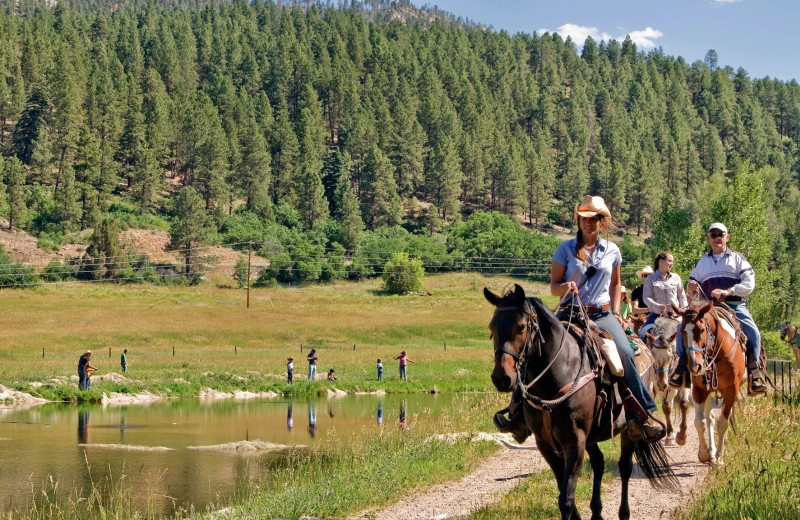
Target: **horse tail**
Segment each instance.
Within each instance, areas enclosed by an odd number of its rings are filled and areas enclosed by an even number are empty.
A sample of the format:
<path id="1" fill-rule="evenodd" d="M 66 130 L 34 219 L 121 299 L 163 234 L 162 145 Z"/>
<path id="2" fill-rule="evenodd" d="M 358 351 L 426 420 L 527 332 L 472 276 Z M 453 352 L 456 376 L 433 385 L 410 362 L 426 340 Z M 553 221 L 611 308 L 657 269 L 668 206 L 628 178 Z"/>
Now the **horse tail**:
<path id="1" fill-rule="evenodd" d="M 642 471 L 653 486 L 658 485 L 672 491 L 676 492 L 680 490 L 680 484 L 675 474 L 672 469 L 671 464 L 664 446 L 659 442 L 652 443 L 642 440 L 640 440 L 635 443 L 634 453 L 638 464 Z"/>

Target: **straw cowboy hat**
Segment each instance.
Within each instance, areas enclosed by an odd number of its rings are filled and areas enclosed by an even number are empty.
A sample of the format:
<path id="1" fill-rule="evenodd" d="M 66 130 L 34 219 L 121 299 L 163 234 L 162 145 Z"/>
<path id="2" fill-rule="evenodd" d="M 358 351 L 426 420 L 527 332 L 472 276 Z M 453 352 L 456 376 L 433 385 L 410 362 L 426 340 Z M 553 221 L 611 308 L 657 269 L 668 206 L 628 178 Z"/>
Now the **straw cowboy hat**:
<path id="1" fill-rule="evenodd" d="M 641 270 L 636 271 L 636 275 L 640 278 L 644 275 L 648 275 L 648 276 L 654 272 L 652 266 L 648 265 Z"/>
<path id="2" fill-rule="evenodd" d="M 592 217 L 597 215 L 601 215 L 605 218 L 610 218 L 611 214 L 602 197 L 596 196 L 586 195 L 582 201 L 575 208 L 574 216 L 577 221 L 579 216 L 584 217 Z"/>

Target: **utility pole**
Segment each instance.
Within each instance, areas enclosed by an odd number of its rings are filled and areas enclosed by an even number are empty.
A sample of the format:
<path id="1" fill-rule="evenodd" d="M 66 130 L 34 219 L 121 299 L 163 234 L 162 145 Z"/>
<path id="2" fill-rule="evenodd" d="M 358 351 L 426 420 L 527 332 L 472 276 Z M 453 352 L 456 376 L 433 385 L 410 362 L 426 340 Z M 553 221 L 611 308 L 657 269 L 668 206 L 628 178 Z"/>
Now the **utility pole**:
<path id="1" fill-rule="evenodd" d="M 251 262 L 251 250 L 252 242 L 248 240 L 248 255 L 247 278 L 246 282 L 247 292 L 247 299 L 246 308 L 249 309 L 250 299 L 250 284 Z"/>

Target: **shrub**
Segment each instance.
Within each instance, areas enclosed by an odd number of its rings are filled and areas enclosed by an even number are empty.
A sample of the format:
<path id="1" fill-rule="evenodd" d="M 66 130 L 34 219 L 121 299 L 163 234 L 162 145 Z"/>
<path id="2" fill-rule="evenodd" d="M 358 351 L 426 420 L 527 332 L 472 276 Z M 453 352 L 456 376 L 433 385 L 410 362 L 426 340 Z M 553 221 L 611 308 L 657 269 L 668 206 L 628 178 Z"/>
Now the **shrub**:
<path id="1" fill-rule="evenodd" d="M 422 261 L 418 259 L 410 259 L 407 253 L 400 252 L 393 255 L 391 260 L 385 264 L 382 277 L 384 284 L 384 288 L 391 293 L 399 294 L 421 290 L 424 273 Z"/>

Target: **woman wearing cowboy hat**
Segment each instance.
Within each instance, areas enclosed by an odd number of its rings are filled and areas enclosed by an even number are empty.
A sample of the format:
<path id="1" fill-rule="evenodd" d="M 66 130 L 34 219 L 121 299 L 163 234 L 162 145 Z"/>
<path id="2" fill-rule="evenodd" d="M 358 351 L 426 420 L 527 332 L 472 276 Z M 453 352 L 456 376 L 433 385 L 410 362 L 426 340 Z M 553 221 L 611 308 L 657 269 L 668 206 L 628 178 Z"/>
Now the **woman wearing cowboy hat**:
<path id="1" fill-rule="evenodd" d="M 621 267 L 622 259 L 620 249 L 612 242 L 601 238 L 601 231 L 608 231 L 611 221 L 610 212 L 602 197 L 587 195 L 575 209 L 575 218 L 578 224 L 577 236 L 560 244 L 552 256 L 550 294 L 563 298 L 565 303 L 558 315 L 560 319 L 570 315 L 579 301 L 584 305 L 592 321 L 612 335 L 624 367 L 624 374 L 621 378 L 642 407 L 652 413 L 658 408 L 643 382 L 634 362 L 634 353 L 623 328 L 623 322 L 620 312 Z M 631 435 L 653 442 L 663 437 L 666 433 L 663 426 L 650 417 L 641 425 L 636 421 L 632 412 L 626 409 L 626 417 Z"/>
<path id="2" fill-rule="evenodd" d="M 642 285 L 635 288 L 631 293 L 632 311 L 634 315 L 649 315 L 649 309 L 645 303 L 643 297 L 644 283 L 649 276 L 654 273 L 653 267 L 647 265 L 643 269 L 635 271 L 637 276 L 642 282 Z"/>

